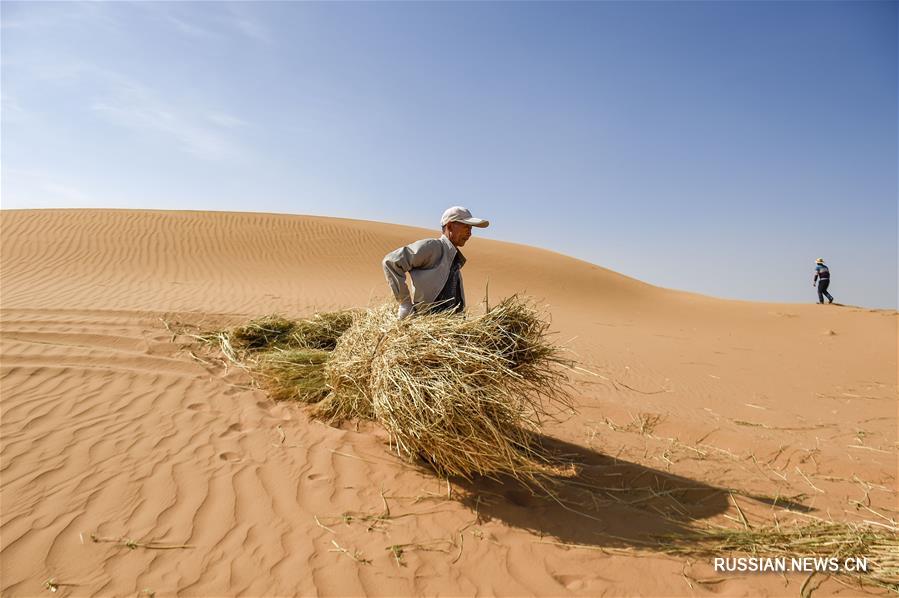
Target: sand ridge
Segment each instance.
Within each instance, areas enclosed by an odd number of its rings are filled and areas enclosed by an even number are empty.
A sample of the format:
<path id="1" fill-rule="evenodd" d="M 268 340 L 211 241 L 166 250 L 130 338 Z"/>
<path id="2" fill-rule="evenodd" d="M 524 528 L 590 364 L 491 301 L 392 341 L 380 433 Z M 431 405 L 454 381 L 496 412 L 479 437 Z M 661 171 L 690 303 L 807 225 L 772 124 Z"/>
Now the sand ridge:
<path id="1" fill-rule="evenodd" d="M 380 300 L 388 293 L 378 262 L 387 251 L 437 231 L 352 220 L 266 214 L 100 210 L 0 211 L 0 395 L 2 399 L 0 462 L 0 594 L 39 595 L 50 578 L 65 595 L 431 595 L 657 595 L 797 593 L 802 576 L 735 577 L 711 584 L 690 583 L 690 578 L 715 578 L 709 567 L 640 549 L 641 534 L 677 531 L 665 509 L 685 508 L 685 522 L 724 521 L 735 514 L 732 495 L 756 523 L 772 516 L 764 497 L 785 496 L 807 513 L 841 520 L 878 519 L 856 502 L 896 519 L 896 312 L 847 307 L 726 301 L 654 287 L 608 270 L 547 251 L 474 237 L 466 248 L 465 283 L 470 300 L 480 300 L 489 279 L 491 299 L 520 291 L 539 298 L 552 313 L 553 327 L 589 372 L 576 378 L 577 413 L 546 429 L 558 448 L 583 462 L 585 484 L 620 489 L 599 502 L 573 487 L 565 491 L 566 504 L 582 504 L 578 513 L 504 483 L 447 484 L 389 454 L 380 431 L 370 426 L 335 428 L 309 421 L 299 407 L 271 402 L 241 371 L 201 354 L 168 331 L 162 320 L 223 323 L 272 312 L 293 316 Z M 190 547 L 130 549 L 110 539 Z M 685 506 L 652 496 L 662 485 Z M 831 579 L 817 591 L 834 593 L 842 587 Z"/>

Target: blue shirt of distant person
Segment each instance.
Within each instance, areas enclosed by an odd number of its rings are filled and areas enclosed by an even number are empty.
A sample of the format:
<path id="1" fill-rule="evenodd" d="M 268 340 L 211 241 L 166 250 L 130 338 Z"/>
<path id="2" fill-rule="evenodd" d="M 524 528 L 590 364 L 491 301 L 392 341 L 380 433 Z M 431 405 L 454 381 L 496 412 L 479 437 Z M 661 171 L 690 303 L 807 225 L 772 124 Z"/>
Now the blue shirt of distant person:
<path id="1" fill-rule="evenodd" d="M 819 304 L 824 304 L 824 298 L 828 298 L 828 303 L 833 303 L 834 299 L 828 292 L 828 288 L 830 283 L 830 272 L 829 268 L 824 262 L 823 258 L 818 258 L 816 261 L 816 265 L 813 280 L 813 286 L 817 285 L 818 301 Z"/>

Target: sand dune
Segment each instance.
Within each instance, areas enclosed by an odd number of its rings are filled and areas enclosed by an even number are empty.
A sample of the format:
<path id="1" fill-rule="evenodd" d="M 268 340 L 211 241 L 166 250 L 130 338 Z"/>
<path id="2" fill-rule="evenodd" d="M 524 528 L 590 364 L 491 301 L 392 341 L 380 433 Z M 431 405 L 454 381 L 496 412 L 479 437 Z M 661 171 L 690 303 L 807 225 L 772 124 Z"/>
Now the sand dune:
<path id="1" fill-rule="evenodd" d="M 383 300 L 388 292 L 378 262 L 387 251 L 437 231 L 352 220 L 266 214 L 101 210 L 2 211 L 0 330 L 2 414 L 0 452 L 0 593 L 5 596 L 45 595 L 48 578 L 63 595 L 338 595 L 590 595 L 797 594 L 805 575 L 734 576 L 707 585 L 690 579 L 720 578 L 707 563 L 667 557 L 641 546 L 643 535 L 676 532 L 689 523 L 728 523 L 736 501 L 755 524 L 772 520 L 774 495 L 809 515 L 845 521 L 897 517 L 897 314 L 865 308 L 727 301 L 654 287 L 595 265 L 527 246 L 473 238 L 466 248 L 465 282 L 470 304 L 482 299 L 488 280 L 491 300 L 523 291 L 547 305 L 558 334 L 588 371 L 575 380 L 577 414 L 546 428 L 551 442 L 583 463 L 591 484 L 616 489 L 602 502 L 572 486 L 558 503 L 498 481 L 448 484 L 391 456 L 376 426 L 334 428 L 310 421 L 299 407 L 271 402 L 240 370 L 192 354 L 183 337 L 173 339 L 162 320 L 221 324 L 276 311 L 291 316 Z M 829 579 L 816 591 L 833 594 L 844 587 Z"/>

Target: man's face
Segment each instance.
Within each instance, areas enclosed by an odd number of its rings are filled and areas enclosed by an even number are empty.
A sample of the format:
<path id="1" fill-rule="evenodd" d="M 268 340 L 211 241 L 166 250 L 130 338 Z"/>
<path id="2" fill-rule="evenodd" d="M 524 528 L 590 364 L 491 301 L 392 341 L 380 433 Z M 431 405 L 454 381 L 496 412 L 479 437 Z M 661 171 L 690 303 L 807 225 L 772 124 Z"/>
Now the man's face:
<path id="1" fill-rule="evenodd" d="M 469 238 L 470 238 L 473 226 L 459 222 L 451 222 L 446 225 L 446 235 L 455 247 L 463 247 Z"/>

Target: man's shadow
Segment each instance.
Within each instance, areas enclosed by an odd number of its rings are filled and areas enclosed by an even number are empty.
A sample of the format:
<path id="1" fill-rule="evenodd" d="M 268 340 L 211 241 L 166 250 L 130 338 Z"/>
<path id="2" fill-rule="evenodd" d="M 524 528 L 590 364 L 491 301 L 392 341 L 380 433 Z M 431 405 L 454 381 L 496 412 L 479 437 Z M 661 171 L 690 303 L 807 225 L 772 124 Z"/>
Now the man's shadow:
<path id="1" fill-rule="evenodd" d="M 528 486 L 508 476 L 495 479 L 480 477 L 473 480 L 453 479 L 464 490 L 462 502 L 477 513 L 479 523 L 495 519 L 566 544 L 594 545 L 600 547 L 652 547 L 654 537 L 691 534 L 690 523 L 724 513 L 731 505 L 731 489 L 718 487 L 608 456 L 574 444 L 538 435 L 537 440 L 557 463 L 577 463 L 577 475 L 547 477 L 538 487 Z M 740 499 L 805 512 L 812 510 L 801 504 L 780 498 L 776 499 L 739 492 Z"/>

